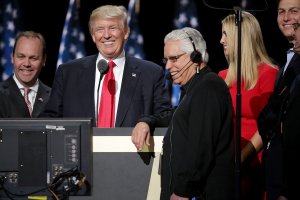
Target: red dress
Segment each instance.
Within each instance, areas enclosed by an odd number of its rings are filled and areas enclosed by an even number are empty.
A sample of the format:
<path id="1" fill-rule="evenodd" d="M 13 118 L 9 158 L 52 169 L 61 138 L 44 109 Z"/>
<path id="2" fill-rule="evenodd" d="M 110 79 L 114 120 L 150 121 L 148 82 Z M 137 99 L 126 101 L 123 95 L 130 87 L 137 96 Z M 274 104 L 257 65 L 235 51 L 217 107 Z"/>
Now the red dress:
<path id="1" fill-rule="evenodd" d="M 241 149 L 249 142 L 252 136 L 256 133 L 257 129 L 257 123 L 256 121 L 260 112 L 267 102 L 274 89 L 274 85 L 278 70 L 266 64 L 262 64 L 258 66 L 259 77 L 256 86 L 249 90 L 245 90 L 242 82 L 241 87 Z M 258 200 L 263 199 L 264 184 L 263 175 L 263 171 L 261 163 L 261 152 L 246 166 L 242 166 L 242 200 L 249 199 L 253 199 Z M 234 110 L 234 116 L 236 112 L 236 94 L 237 90 L 235 81 L 234 84 L 229 88 L 231 94 Z M 225 80 L 228 70 L 228 69 L 219 72 L 219 76 L 220 76 Z"/>

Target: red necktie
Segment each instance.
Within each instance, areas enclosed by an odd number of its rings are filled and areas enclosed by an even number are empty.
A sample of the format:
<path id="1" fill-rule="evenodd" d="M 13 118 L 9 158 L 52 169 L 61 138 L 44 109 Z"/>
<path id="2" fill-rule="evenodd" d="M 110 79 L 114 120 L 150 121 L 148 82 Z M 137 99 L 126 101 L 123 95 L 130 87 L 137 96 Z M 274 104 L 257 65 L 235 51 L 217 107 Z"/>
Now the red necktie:
<path id="1" fill-rule="evenodd" d="M 32 114 L 32 109 L 31 102 L 29 100 L 28 95 L 31 90 L 32 89 L 24 87 L 24 99 L 27 105 L 30 115 Z"/>
<path id="2" fill-rule="evenodd" d="M 115 113 L 115 101 L 116 85 L 114 76 L 113 72 L 113 68 L 116 64 L 112 61 L 107 62 L 109 66 L 109 70 L 107 74 L 106 74 L 103 82 L 101 95 L 100 106 L 98 116 L 98 127 L 109 128 L 114 127 L 114 123 L 115 119 L 114 115 Z"/>

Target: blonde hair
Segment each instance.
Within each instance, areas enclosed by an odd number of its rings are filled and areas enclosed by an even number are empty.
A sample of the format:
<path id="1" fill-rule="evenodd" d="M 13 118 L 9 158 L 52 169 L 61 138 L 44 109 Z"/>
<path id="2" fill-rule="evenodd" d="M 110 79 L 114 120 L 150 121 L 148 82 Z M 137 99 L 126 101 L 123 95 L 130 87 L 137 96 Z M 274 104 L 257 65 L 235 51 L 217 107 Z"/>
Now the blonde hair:
<path id="1" fill-rule="evenodd" d="M 258 66 L 263 63 L 267 64 L 275 68 L 277 68 L 272 62 L 267 53 L 263 40 L 261 29 L 259 23 L 255 17 L 251 14 L 247 12 L 243 11 L 242 14 L 241 32 L 242 30 L 241 39 L 241 79 L 245 89 L 252 89 L 256 85 L 258 78 Z M 228 64 L 229 64 L 228 71 L 225 81 L 228 86 L 232 86 L 237 78 L 237 66 L 238 44 L 237 40 L 238 32 L 238 28 L 235 23 L 235 15 L 231 14 L 222 20 L 222 26 L 227 35 L 227 43 L 229 51 L 228 55 L 226 57 Z"/>
<path id="2" fill-rule="evenodd" d="M 92 23 L 93 23 L 95 19 L 100 18 L 106 19 L 119 18 L 122 23 L 120 24 L 122 29 L 126 32 L 128 32 L 129 29 L 127 21 L 128 13 L 127 15 L 127 10 L 124 6 L 108 5 L 103 5 L 105 6 L 101 6 L 93 10 L 90 16 L 89 21 L 89 30 L 91 35 L 93 32 L 92 28 Z"/>

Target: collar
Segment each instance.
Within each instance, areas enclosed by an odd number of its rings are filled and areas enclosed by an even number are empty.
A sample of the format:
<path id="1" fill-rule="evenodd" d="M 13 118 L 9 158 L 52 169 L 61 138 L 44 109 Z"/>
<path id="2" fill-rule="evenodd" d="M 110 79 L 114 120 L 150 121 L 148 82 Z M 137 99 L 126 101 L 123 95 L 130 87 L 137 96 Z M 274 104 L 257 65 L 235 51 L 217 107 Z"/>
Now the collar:
<path id="1" fill-rule="evenodd" d="M 39 80 L 37 78 L 37 80 L 33 86 L 28 88 L 32 89 L 31 90 L 37 93 L 39 84 Z M 13 78 L 17 85 L 19 89 L 23 89 L 24 87 L 16 77 L 15 73 L 13 76 Z"/>

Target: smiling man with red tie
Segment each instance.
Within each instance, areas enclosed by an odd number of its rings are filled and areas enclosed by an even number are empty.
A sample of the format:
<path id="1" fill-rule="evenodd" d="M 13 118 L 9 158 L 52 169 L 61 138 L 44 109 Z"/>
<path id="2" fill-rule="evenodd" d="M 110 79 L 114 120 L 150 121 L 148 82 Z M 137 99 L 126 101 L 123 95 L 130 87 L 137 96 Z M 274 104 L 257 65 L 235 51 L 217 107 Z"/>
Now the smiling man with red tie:
<path id="1" fill-rule="evenodd" d="M 163 67 L 152 62 L 125 55 L 124 47 L 129 35 L 129 28 L 127 22 L 127 10 L 122 6 L 104 5 L 93 10 L 90 16 L 89 25 L 89 30 L 92 38 L 99 52 L 97 54 L 74 60 L 60 65 L 56 74 L 52 87 L 52 93 L 46 109 L 42 116 L 59 117 L 88 117 L 94 119 L 93 125 L 100 127 L 133 127 L 137 125 L 141 141 L 145 140 L 155 126 L 167 125 L 171 111 L 171 107 L 169 94 L 165 86 L 164 72 Z M 97 69 L 98 62 L 103 63 L 103 59 L 109 65 L 114 62 L 114 68 L 110 66 L 106 74 Z M 102 124 L 104 120 L 109 124 Z M 108 80 L 109 77 L 114 77 L 114 79 Z"/>

